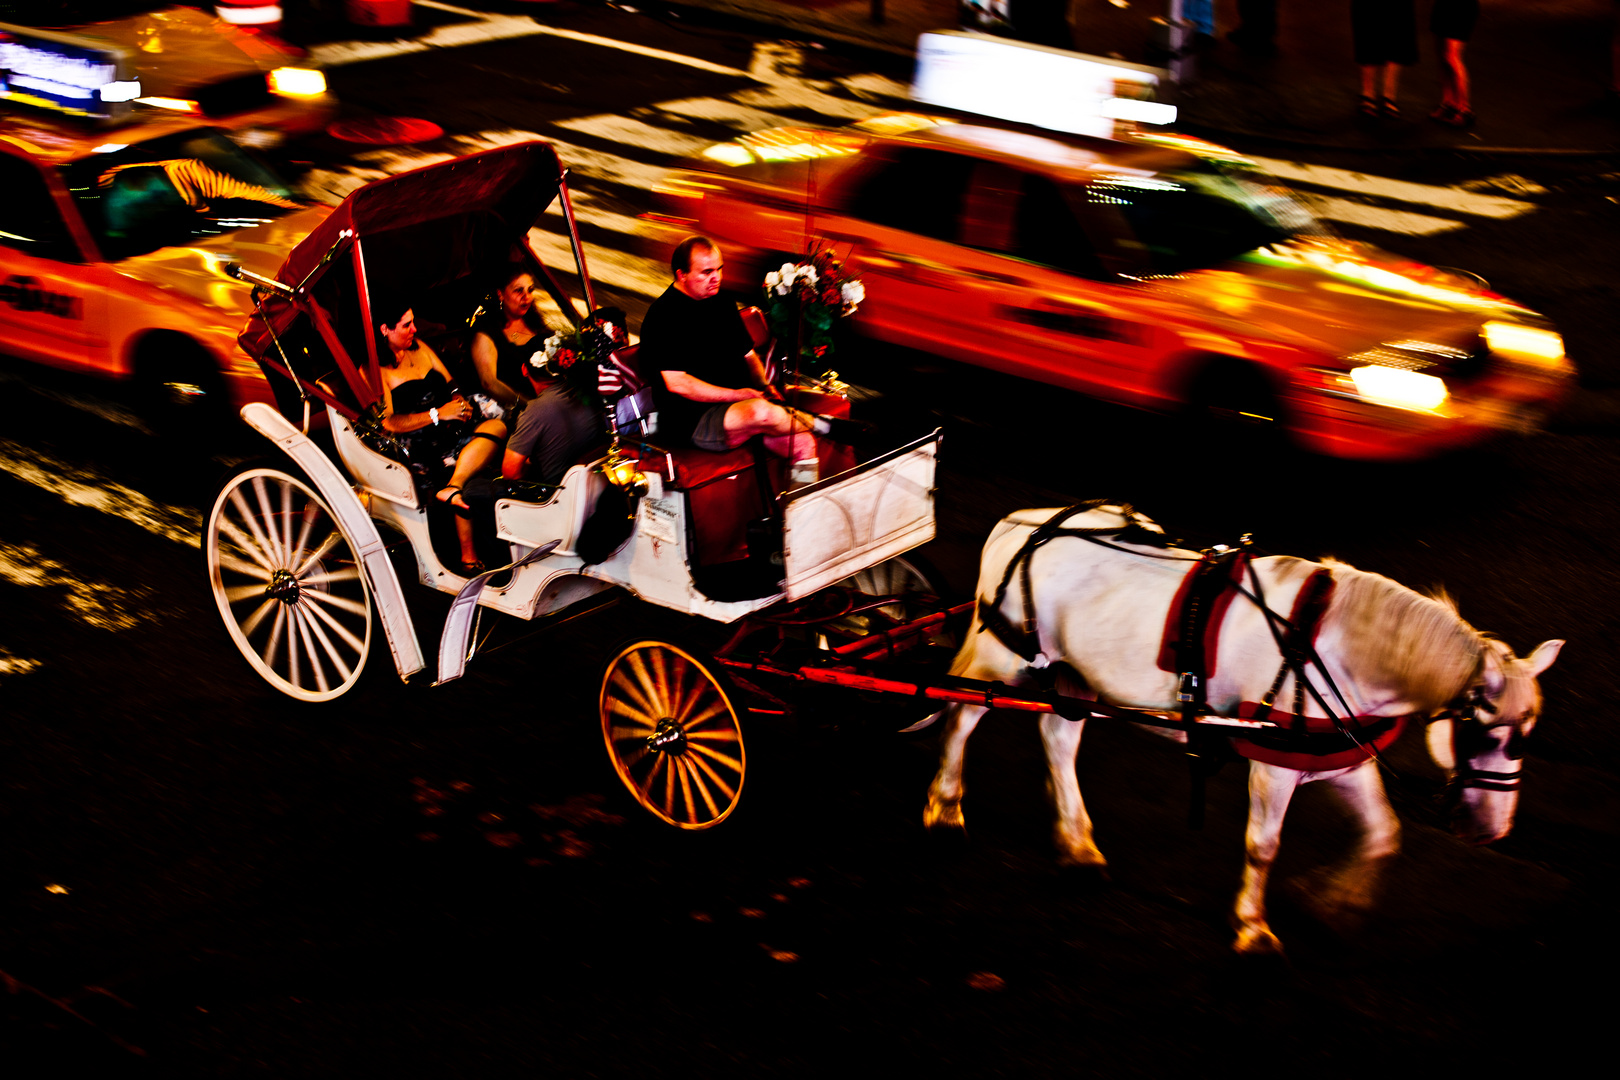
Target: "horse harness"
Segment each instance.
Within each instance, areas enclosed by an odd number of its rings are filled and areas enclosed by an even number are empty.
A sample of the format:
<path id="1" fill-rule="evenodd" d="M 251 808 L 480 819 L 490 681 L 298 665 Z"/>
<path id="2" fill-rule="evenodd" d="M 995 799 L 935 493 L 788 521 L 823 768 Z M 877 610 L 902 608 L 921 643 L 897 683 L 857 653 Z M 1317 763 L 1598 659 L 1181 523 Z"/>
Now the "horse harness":
<path id="1" fill-rule="evenodd" d="M 1332 572 L 1321 568 L 1307 579 L 1287 620 L 1268 607 L 1248 550 L 1247 535 L 1235 546 L 1219 545 L 1191 558 L 1122 547 L 1124 543 L 1170 549 L 1173 543 L 1130 506 L 1094 500 L 1065 508 L 1035 528 L 1008 565 L 993 600 L 978 600 L 979 625 L 1027 662 L 1039 684 L 1053 680 L 1040 649 L 1031 582 L 1032 554 L 1054 538 L 1073 537 L 1143 557 L 1195 563 L 1182 582 L 1168 615 L 1158 666 L 1177 675 L 1177 702 L 1197 773 L 1212 774 L 1232 753 L 1305 770 L 1338 768 L 1376 754 L 1396 738 L 1406 717 L 1354 717 L 1313 647 L 1314 636 L 1333 594 Z M 1214 668 L 1220 622 L 1231 601 L 1241 594 L 1260 607 L 1283 656 L 1274 684 L 1258 703 L 1244 703 L 1239 711 L 1241 719 L 1280 720 L 1278 732 L 1231 737 L 1198 727 L 1198 718 L 1210 715 L 1205 688 Z M 1071 516 L 1108 506 L 1123 516 L 1124 524 L 1085 528 L 1064 525 Z M 1024 612 L 1019 625 L 1002 611 L 1014 574 L 1019 575 Z M 1290 673 L 1295 677 L 1293 712 L 1280 715 L 1274 704 Z M 1315 663 L 1339 704 L 1333 708 L 1307 676 L 1307 666 Z M 1305 717 L 1307 693 L 1319 704 L 1326 718 Z"/>

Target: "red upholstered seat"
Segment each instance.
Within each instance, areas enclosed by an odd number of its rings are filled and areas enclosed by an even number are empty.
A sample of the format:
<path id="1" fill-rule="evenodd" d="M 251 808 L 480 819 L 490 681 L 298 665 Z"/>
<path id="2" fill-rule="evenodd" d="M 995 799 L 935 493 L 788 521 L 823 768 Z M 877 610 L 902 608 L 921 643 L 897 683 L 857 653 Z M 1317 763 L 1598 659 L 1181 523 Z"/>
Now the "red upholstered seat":
<path id="1" fill-rule="evenodd" d="M 635 446 L 632 441 L 623 448 L 638 459 L 643 471 L 659 473 L 668 485 L 686 491 L 695 539 L 694 564 L 706 566 L 747 558 L 747 524 L 770 513 L 756 470 L 755 450 L 748 445 L 720 453 L 685 447 L 666 452 L 655 446 Z M 638 346 L 630 346 L 616 353 L 630 375 L 617 405 L 621 430 L 633 438 L 640 434 L 632 430 L 634 419 L 651 408 L 651 383 L 659 373 L 641 369 Z M 845 397 L 796 388 L 788 392 L 788 403 L 813 414 L 848 416 L 849 404 Z M 819 473 L 824 478 L 852 467 L 856 462 L 850 447 L 817 438 Z M 762 358 L 770 355 L 772 339 L 764 313 L 757 307 L 742 308 L 740 312 Z M 773 495 L 784 490 L 790 463 L 766 454 L 766 489 Z M 650 438 L 656 444 L 659 437 L 655 431 Z"/>

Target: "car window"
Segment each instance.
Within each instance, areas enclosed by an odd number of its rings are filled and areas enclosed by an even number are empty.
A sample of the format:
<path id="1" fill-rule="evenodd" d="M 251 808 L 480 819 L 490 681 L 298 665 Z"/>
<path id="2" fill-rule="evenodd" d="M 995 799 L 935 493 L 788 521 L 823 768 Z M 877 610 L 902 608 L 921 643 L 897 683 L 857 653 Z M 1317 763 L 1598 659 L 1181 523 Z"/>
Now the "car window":
<path id="1" fill-rule="evenodd" d="M 1057 182 L 1045 176 L 994 162 L 981 162 L 975 172 L 962 217 L 962 242 L 968 246 L 1001 253 L 1069 273 L 1095 278 L 1107 277 L 1090 240 Z"/>
<path id="2" fill-rule="evenodd" d="M 1107 276 L 1091 242 L 1058 184 L 1046 177 L 1036 174 L 1025 174 L 1022 179 L 1015 223 L 1015 235 L 1018 255 L 1031 261 L 1090 278 L 1103 278 Z"/>
<path id="3" fill-rule="evenodd" d="M 893 159 L 883 163 L 860 187 L 851 203 L 851 213 L 862 220 L 952 242 L 958 240 L 958 223 L 969 178 L 975 164 L 974 159 L 943 151 L 919 148 L 903 148 Z"/>
<path id="4" fill-rule="evenodd" d="M 283 182 L 218 131 L 204 130 L 169 136 L 86 157 L 64 167 L 68 186 L 107 257 L 116 260 L 266 222 L 300 208 Z"/>
<path id="5" fill-rule="evenodd" d="M 1124 219 L 1125 228 L 1115 232 L 1115 243 L 1137 250 L 1150 273 L 1170 274 L 1217 265 L 1253 250 L 1284 240 L 1298 231 L 1308 217 L 1296 205 L 1245 179 L 1210 167 L 1166 172 L 1152 176 L 1126 175 L 1100 175 L 1087 184 L 1084 196 L 1090 213 L 1115 212 Z"/>
<path id="6" fill-rule="evenodd" d="M 0 245 L 58 261 L 81 261 L 77 245 L 72 241 L 44 178 L 31 162 L 0 153 L 0 191 L 7 193 L 0 201 Z"/>

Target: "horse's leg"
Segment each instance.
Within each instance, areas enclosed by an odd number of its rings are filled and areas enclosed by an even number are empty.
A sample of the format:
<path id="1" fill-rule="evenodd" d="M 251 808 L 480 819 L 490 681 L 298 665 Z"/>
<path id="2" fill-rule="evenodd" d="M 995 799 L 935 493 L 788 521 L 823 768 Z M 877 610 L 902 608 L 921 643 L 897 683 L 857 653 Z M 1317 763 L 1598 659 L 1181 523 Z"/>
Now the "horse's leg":
<path id="1" fill-rule="evenodd" d="M 1048 788 L 1056 816 L 1054 839 L 1059 852 L 1059 865 L 1105 869 L 1106 860 L 1093 841 L 1093 827 L 1078 785 L 1075 766 L 1085 721 L 1070 721 L 1049 712 L 1041 717 L 1040 729 L 1049 771 Z"/>
<path id="2" fill-rule="evenodd" d="M 1234 947 L 1240 954 L 1276 954 L 1282 951 L 1282 945 L 1267 924 L 1265 896 L 1270 870 L 1278 849 L 1283 822 L 1292 797 L 1303 775 L 1296 771 L 1251 760 L 1249 782 L 1250 806 L 1246 835 L 1246 863 L 1234 913 L 1234 920 L 1238 935 Z"/>
<path id="3" fill-rule="evenodd" d="M 924 816 L 924 825 L 929 828 L 942 827 L 965 829 L 965 823 L 960 804 L 963 793 L 962 776 L 966 741 L 987 711 L 983 706 L 956 704 L 945 709 L 946 721 L 941 740 L 941 762 L 939 771 L 930 786 Z"/>
<path id="4" fill-rule="evenodd" d="M 1331 927 L 1343 931 L 1355 930 L 1373 906 L 1383 870 L 1400 847 L 1400 823 L 1386 797 L 1376 762 L 1369 760 L 1359 766 L 1324 778 L 1339 795 L 1360 821 L 1363 831 L 1355 852 L 1344 864 L 1309 875 L 1299 881 L 1293 890 L 1300 902 Z"/>

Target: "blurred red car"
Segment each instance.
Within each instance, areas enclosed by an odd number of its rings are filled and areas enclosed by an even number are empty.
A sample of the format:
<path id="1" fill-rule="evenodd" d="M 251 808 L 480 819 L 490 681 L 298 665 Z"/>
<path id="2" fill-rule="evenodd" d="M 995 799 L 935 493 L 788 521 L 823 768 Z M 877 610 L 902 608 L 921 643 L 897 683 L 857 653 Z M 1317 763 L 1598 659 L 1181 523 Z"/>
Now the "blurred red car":
<path id="1" fill-rule="evenodd" d="M 724 247 L 729 288 L 748 290 L 768 271 L 817 242 L 829 245 L 866 284 L 866 300 L 853 324 L 862 334 L 1131 406 L 1278 426 L 1305 449 L 1348 458 L 1403 460 L 1537 425 L 1574 380 L 1561 337 L 1544 317 L 1468 279 L 1333 236 L 1284 191 L 1238 155 L 1198 139 L 1144 134 L 1116 141 L 1027 131 L 904 114 L 874 118 L 843 129 L 778 128 L 715 145 L 655 189 L 658 210 L 642 217 L 656 254 L 693 232 L 709 235 Z"/>

